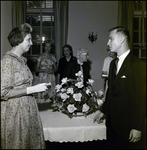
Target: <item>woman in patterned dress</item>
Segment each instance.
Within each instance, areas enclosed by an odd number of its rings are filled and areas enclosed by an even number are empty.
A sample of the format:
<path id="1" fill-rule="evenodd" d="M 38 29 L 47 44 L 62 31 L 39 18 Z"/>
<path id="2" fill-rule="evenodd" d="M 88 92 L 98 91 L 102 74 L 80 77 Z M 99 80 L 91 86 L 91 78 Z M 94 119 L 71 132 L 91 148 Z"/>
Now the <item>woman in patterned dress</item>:
<path id="1" fill-rule="evenodd" d="M 29 24 L 25 23 L 18 27 L 13 29 L 8 36 L 9 43 L 11 44 L 12 48 L 11 50 L 7 52 L 3 58 L 1 68 L 1 126 L 1 149 L 45 149 L 45 143 L 42 124 L 36 100 L 31 94 L 37 92 L 47 91 L 47 83 L 37 84 L 36 86 L 32 86 L 33 75 L 28 67 L 26 62 L 27 60 L 22 54 L 28 51 L 32 43 L 32 38 L 31 36 L 32 28 Z"/>
<path id="2" fill-rule="evenodd" d="M 39 77 L 39 83 L 49 82 L 53 85 L 46 91 L 41 93 L 38 93 L 38 94 L 40 101 L 38 102 L 42 102 L 47 101 L 47 99 L 49 100 L 53 98 L 54 98 L 55 94 L 55 84 L 56 86 L 55 79 L 55 73 L 57 70 L 57 61 L 54 55 L 52 54 L 51 53 L 51 44 L 49 42 L 45 42 L 45 52 L 38 56 L 37 61 L 37 65 L 36 72 L 39 72 L 38 79 Z"/>

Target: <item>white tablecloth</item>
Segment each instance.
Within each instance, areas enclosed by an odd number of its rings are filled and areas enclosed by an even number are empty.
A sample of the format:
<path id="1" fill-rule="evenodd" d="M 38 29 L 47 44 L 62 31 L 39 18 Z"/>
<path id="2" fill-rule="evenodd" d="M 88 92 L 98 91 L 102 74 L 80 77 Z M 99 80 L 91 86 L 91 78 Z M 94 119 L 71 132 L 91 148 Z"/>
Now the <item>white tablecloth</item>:
<path id="1" fill-rule="evenodd" d="M 40 115 L 42 120 L 44 133 L 46 142 L 48 140 L 51 142 L 84 142 L 96 140 L 101 140 L 106 139 L 106 131 L 105 122 L 104 120 L 102 124 L 93 123 L 93 117 L 98 113 L 94 113 L 90 115 L 85 118 L 84 116 L 78 117 L 74 117 L 71 119 L 66 115 L 60 112 L 52 112 L 51 108 L 46 110 L 40 111 Z"/>

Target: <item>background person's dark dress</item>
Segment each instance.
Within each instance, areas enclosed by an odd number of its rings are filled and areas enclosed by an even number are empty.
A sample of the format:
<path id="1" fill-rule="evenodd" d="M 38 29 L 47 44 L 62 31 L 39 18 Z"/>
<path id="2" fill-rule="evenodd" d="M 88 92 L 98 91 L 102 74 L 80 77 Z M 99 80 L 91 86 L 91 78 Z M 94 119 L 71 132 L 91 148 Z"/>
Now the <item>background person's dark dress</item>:
<path id="1" fill-rule="evenodd" d="M 77 59 L 75 58 L 77 57 L 72 56 L 68 62 L 65 57 L 60 58 L 58 68 L 58 74 L 60 74 L 60 79 L 59 77 L 60 84 L 62 79 L 63 79 L 63 75 L 67 64 Z"/>
<path id="2" fill-rule="evenodd" d="M 66 66 L 63 76 L 65 78 L 66 77 L 72 79 L 76 79 L 75 73 L 76 74 L 79 70 L 80 72 L 80 64 L 78 64 L 77 59 L 72 60 L 74 61 L 69 62 Z M 84 81 L 84 85 L 86 85 L 86 83 L 88 80 L 89 78 L 90 80 L 90 67 L 89 62 L 84 62 L 82 66 L 83 70 Z"/>

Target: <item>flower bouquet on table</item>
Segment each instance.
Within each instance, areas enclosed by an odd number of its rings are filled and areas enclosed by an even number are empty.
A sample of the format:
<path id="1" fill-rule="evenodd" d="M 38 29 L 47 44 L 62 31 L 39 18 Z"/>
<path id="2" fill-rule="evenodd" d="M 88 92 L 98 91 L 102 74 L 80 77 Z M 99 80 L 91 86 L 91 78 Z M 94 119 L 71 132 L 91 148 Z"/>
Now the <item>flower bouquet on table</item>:
<path id="1" fill-rule="evenodd" d="M 80 70 L 77 74 L 76 72 L 77 79 L 75 80 L 68 79 L 67 77 L 62 79 L 62 80 L 61 84 L 57 84 L 55 87 L 56 95 L 56 107 L 53 109 L 56 110 L 61 111 L 61 112 L 66 114 L 71 118 L 74 116 L 78 116 L 79 113 L 85 116 L 86 116 L 98 110 L 102 104 L 104 100 L 103 99 L 103 92 L 102 90 L 98 91 L 99 92 L 94 91 L 93 86 L 94 80 L 90 79 L 88 81 L 86 86 L 84 86 L 83 82 L 81 79 L 81 72 Z"/>

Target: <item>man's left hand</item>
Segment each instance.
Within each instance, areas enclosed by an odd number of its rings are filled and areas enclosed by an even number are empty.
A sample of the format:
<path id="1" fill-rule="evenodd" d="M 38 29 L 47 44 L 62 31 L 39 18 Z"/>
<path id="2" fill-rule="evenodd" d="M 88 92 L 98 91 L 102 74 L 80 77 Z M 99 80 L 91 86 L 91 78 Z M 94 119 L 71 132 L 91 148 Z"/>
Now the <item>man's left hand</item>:
<path id="1" fill-rule="evenodd" d="M 134 143 L 139 141 L 141 138 L 141 131 L 134 129 L 133 128 L 130 132 L 129 138 L 130 142 L 134 142 Z"/>

